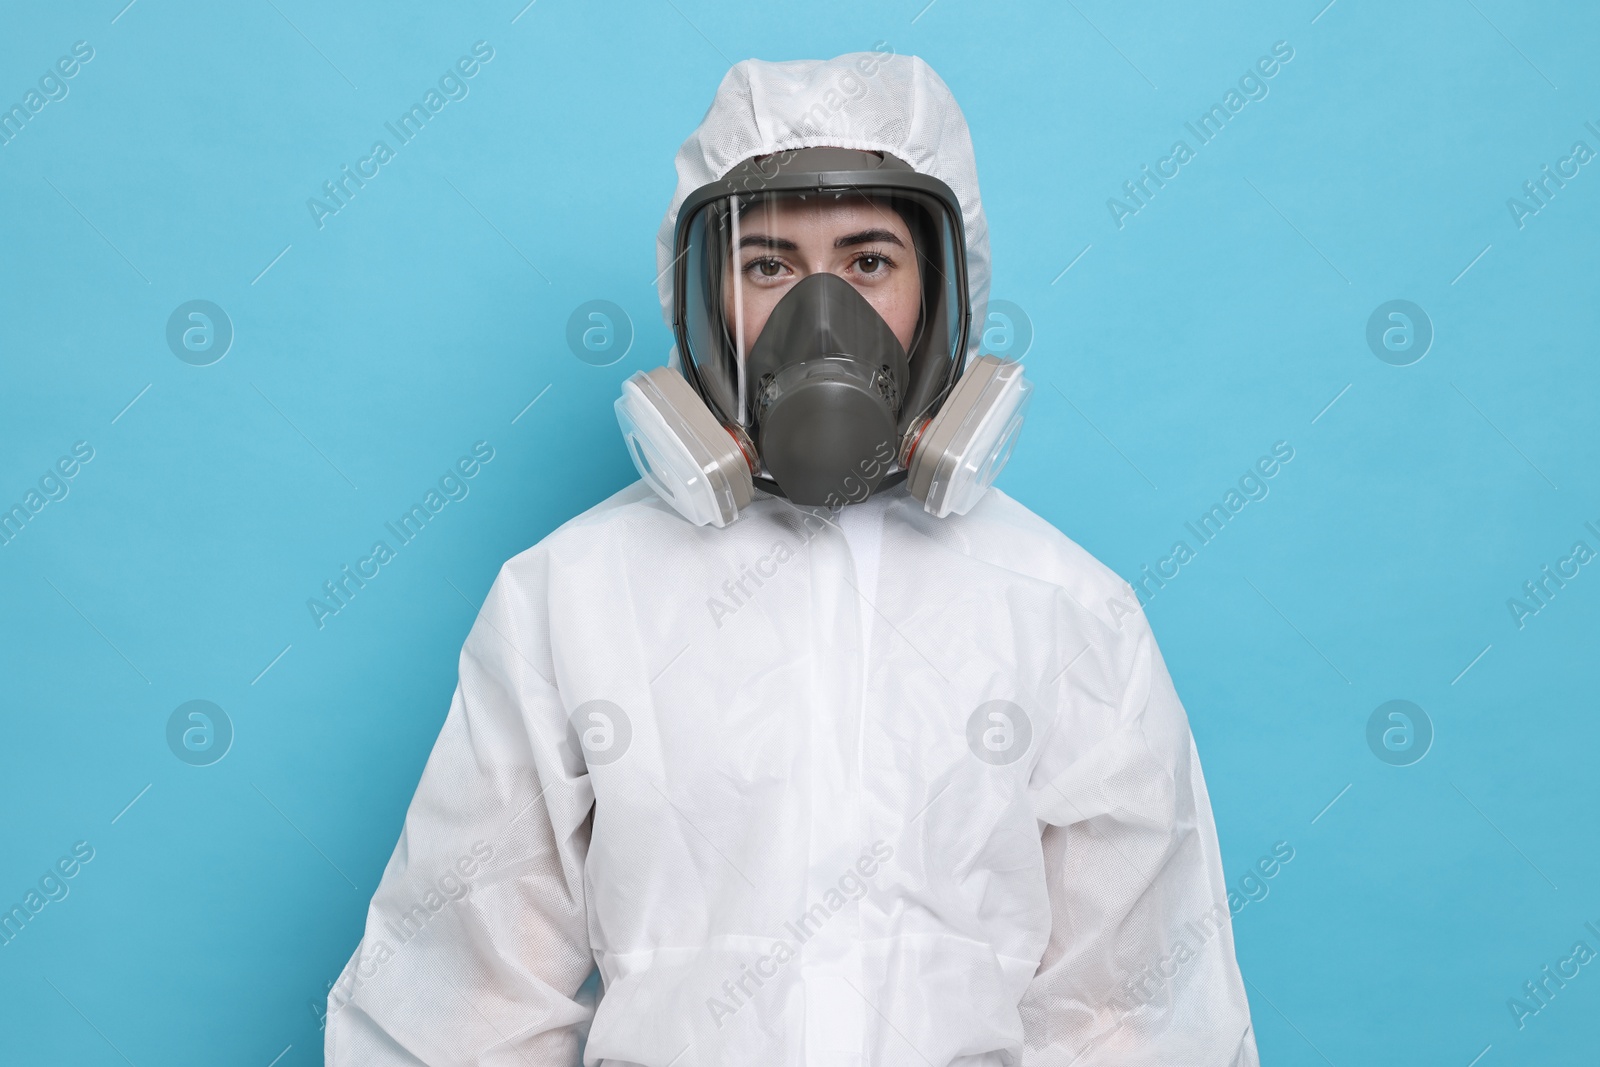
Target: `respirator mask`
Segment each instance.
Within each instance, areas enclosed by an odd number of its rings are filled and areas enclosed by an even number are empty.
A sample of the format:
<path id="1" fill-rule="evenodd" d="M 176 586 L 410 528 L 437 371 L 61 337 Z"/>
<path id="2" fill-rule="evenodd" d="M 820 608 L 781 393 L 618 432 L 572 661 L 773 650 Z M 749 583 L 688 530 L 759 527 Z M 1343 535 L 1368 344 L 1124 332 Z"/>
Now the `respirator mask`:
<path id="1" fill-rule="evenodd" d="M 614 407 L 640 477 L 696 525 L 726 526 L 750 503 L 755 486 L 800 505 L 833 507 L 863 501 L 875 491 L 902 482 L 933 516 L 967 513 L 1011 455 L 1031 389 L 1019 364 L 988 355 L 965 361 L 971 316 L 960 206 L 948 186 L 886 153 L 812 147 L 751 159 L 686 198 L 675 230 L 673 327 L 683 372 L 664 367 L 631 375 Z"/>

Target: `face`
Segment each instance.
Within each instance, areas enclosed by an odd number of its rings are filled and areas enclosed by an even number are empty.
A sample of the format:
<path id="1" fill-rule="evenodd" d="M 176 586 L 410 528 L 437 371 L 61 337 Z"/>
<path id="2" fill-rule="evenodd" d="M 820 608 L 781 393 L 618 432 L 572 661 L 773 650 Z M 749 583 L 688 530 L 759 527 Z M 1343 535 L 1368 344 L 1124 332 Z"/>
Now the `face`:
<path id="1" fill-rule="evenodd" d="M 832 273 L 851 283 L 886 322 L 909 354 L 914 339 L 921 303 L 921 283 L 916 254 L 909 229 L 896 210 L 863 197 L 803 201 L 788 199 L 760 204 L 740 215 L 739 240 L 725 280 L 725 316 L 732 332 L 741 328 L 744 351 L 751 350 L 775 306 L 797 282 L 815 273 Z"/>

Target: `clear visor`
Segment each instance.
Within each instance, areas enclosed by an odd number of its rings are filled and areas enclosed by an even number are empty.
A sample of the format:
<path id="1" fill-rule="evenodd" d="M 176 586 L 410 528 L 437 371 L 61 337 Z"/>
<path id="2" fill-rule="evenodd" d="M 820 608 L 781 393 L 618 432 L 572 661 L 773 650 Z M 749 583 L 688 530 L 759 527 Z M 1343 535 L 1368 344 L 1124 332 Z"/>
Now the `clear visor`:
<path id="1" fill-rule="evenodd" d="M 910 377 L 897 414 L 902 432 L 942 400 L 959 368 L 966 296 L 959 261 L 959 228 L 940 199 L 911 189 L 856 185 L 847 188 L 770 191 L 725 196 L 705 202 L 685 224 L 680 243 L 683 359 L 701 394 L 721 421 L 753 430 L 754 397 L 761 384 L 747 379 L 748 356 L 776 307 L 797 283 L 817 273 L 832 273 L 850 284 L 888 325 L 908 355 Z"/>

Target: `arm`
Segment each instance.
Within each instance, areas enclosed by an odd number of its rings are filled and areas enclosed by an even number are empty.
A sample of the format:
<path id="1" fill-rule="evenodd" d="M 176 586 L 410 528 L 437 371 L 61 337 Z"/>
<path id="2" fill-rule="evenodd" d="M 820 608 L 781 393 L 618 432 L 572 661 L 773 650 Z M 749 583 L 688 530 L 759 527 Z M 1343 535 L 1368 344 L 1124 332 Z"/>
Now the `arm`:
<path id="1" fill-rule="evenodd" d="M 1212 811 L 1188 722 L 1143 611 L 1123 619 L 1120 631 L 1107 630 L 1106 649 L 1062 695 L 1062 712 L 1031 782 L 1040 819 L 1053 922 L 1038 972 L 1021 1002 L 1027 1067 L 1074 1064 L 1083 1067 L 1258 1067 L 1247 1000 L 1235 958 L 1228 904 Z"/>
<path id="2" fill-rule="evenodd" d="M 407 812 L 405 825 L 368 910 L 363 940 L 329 995 L 325 1051 L 328 1067 L 502 1065 L 565 1067 L 575 1062 L 579 1028 L 586 1026 L 594 1010 L 573 997 L 592 967 L 583 881 L 593 799 L 585 766 L 563 741 L 568 724 L 553 679 L 541 582 L 520 581 L 508 567 L 501 570 L 463 647 L 452 704 Z"/>

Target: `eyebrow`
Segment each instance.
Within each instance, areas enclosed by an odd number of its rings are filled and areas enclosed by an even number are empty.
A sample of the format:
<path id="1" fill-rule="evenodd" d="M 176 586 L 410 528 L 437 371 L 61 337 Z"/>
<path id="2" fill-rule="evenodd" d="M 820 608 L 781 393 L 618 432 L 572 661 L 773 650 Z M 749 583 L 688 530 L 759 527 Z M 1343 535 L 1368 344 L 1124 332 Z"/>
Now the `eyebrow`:
<path id="1" fill-rule="evenodd" d="M 797 251 L 798 247 L 794 242 L 784 238 L 780 238 L 763 235 L 747 235 L 742 237 L 739 243 L 739 248 L 757 247 L 783 251 Z"/>
<path id="2" fill-rule="evenodd" d="M 904 248 L 904 243 L 890 230 L 879 228 L 873 228 L 841 236 L 834 241 L 833 248 L 842 248 L 871 243 L 887 243 Z M 785 238 L 759 234 L 744 235 L 739 242 L 739 248 L 755 247 L 783 251 L 798 251 L 798 244 Z"/>
<path id="3" fill-rule="evenodd" d="M 843 248 L 866 243 L 889 243 L 904 248 L 903 242 L 891 231 L 881 228 L 873 228 L 842 236 L 836 239 L 834 243 L 834 248 Z"/>

